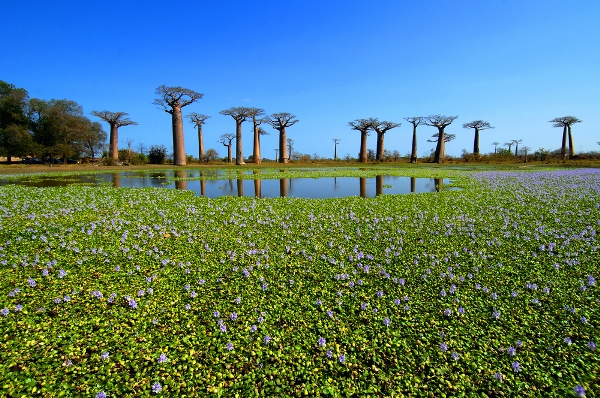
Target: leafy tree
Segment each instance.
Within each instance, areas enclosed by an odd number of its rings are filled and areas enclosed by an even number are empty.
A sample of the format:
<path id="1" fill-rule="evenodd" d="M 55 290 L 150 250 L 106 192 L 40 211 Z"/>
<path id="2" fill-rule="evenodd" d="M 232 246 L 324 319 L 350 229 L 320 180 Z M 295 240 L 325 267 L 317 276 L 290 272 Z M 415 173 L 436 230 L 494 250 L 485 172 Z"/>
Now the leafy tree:
<path id="1" fill-rule="evenodd" d="M 167 153 L 167 148 L 163 145 L 153 145 L 150 149 L 148 155 L 149 162 L 152 164 L 164 164 L 166 159 Z"/>
<path id="2" fill-rule="evenodd" d="M 118 128 L 123 126 L 132 125 L 137 125 L 137 122 L 132 121 L 125 117 L 129 113 L 121 112 L 112 112 L 106 110 L 102 111 L 92 111 L 91 114 L 109 123 L 110 127 L 109 156 L 108 154 L 108 158 L 116 162 L 119 158 L 118 151 Z"/>
<path id="3" fill-rule="evenodd" d="M 353 121 L 348 123 L 353 130 L 358 130 L 361 134 L 361 141 L 359 155 L 359 162 L 367 162 L 368 158 L 367 153 L 367 137 L 371 128 L 371 122 L 367 119 L 356 119 Z"/>
<path id="4" fill-rule="evenodd" d="M 412 148 L 410 158 L 410 162 L 413 163 L 417 163 L 417 126 L 424 121 L 424 117 L 416 116 L 418 117 L 408 117 L 404 119 L 406 120 L 413 125 Z"/>
<path id="5" fill-rule="evenodd" d="M 94 159 L 96 155 L 102 151 L 105 142 L 107 137 L 106 133 L 99 122 L 95 122 L 89 121 L 88 127 L 85 131 L 81 138 L 82 146 L 84 154 Z"/>
<path id="6" fill-rule="evenodd" d="M 205 122 L 210 116 L 205 115 L 196 113 L 197 112 L 193 112 L 186 116 L 197 127 L 198 131 L 199 153 L 199 160 L 203 162 L 205 154 L 204 151 L 203 134 L 202 127 Z"/>
<path id="7" fill-rule="evenodd" d="M 28 94 L 26 90 L 21 88 L 17 88 L 13 85 L 0 80 L 0 153 L 6 155 L 8 164 L 11 163 L 11 159 L 13 155 L 22 155 L 28 152 L 31 147 L 32 142 L 31 135 L 28 130 L 27 106 L 28 102 Z"/>
<path id="8" fill-rule="evenodd" d="M 275 129 L 279 131 L 279 163 L 288 163 L 288 156 L 286 144 L 287 142 L 286 132 L 286 128 L 291 126 L 295 124 L 299 121 L 296 116 L 286 112 L 272 114 L 268 119 L 267 123 Z"/>
<path id="9" fill-rule="evenodd" d="M 236 124 L 236 165 L 243 165 L 245 164 L 243 156 L 242 147 L 242 124 L 250 115 L 250 108 L 246 107 L 233 107 L 226 110 L 221 111 L 220 114 L 225 115 L 231 116 L 235 120 Z"/>
<path id="10" fill-rule="evenodd" d="M 572 133 L 571 128 L 572 124 L 578 123 L 582 121 L 572 116 L 557 117 L 549 122 L 553 123 L 553 127 L 563 127 L 563 133 L 561 151 L 561 158 L 565 159 L 566 154 L 567 138 L 568 135 L 569 155 L 570 158 L 575 155 L 575 151 L 573 143 Z"/>
<path id="11" fill-rule="evenodd" d="M 384 137 L 387 132 L 388 131 L 401 125 L 401 123 L 397 123 L 385 121 L 380 121 L 376 118 L 370 118 L 369 120 L 372 129 L 376 132 L 377 136 L 377 147 L 376 158 L 379 162 L 384 160 Z"/>
<path id="12" fill-rule="evenodd" d="M 185 154 L 183 130 L 182 108 L 189 105 L 203 97 L 203 94 L 196 92 L 192 90 L 180 87 L 169 87 L 162 85 L 156 89 L 156 95 L 160 96 L 153 103 L 163 108 L 163 110 L 172 115 L 173 139 L 173 156 L 175 165 L 186 165 L 186 158 Z"/>
<path id="13" fill-rule="evenodd" d="M 216 160 L 218 157 L 218 153 L 215 149 L 211 148 L 210 148 L 206 151 L 205 155 L 205 159 L 207 162 Z"/>
<path id="14" fill-rule="evenodd" d="M 434 157 L 434 163 L 443 163 L 445 156 L 445 143 L 447 142 L 445 138 L 445 128 L 453 122 L 458 116 L 431 115 L 427 117 L 424 123 L 426 125 L 436 127 L 438 130 L 438 135 L 437 144 Z"/>
<path id="15" fill-rule="evenodd" d="M 479 132 L 486 129 L 490 129 L 494 128 L 488 122 L 481 120 L 476 120 L 471 122 L 463 124 L 463 128 L 473 128 L 475 131 L 474 139 L 473 154 L 478 155 L 480 154 L 479 139 Z"/>
<path id="16" fill-rule="evenodd" d="M 232 140 L 236 137 L 234 134 L 229 133 L 221 135 L 219 142 L 228 148 L 228 163 L 232 163 L 232 150 L 231 148 L 232 144 Z"/>

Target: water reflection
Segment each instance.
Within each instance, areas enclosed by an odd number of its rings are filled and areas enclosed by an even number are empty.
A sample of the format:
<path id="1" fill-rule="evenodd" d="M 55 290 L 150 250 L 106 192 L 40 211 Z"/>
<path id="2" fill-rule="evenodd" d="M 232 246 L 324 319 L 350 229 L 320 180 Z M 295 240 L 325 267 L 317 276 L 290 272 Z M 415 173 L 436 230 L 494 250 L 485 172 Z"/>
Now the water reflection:
<path id="1" fill-rule="evenodd" d="M 326 198 L 358 196 L 365 198 L 372 198 L 382 194 L 401 194 L 425 192 L 436 192 L 453 188 L 447 186 L 449 180 L 429 178 L 401 177 L 381 175 L 371 178 L 358 178 L 359 187 L 355 187 L 357 178 L 349 177 L 309 178 L 251 179 L 233 178 L 225 180 L 216 180 L 210 179 L 216 172 L 211 170 L 201 171 L 181 170 L 162 172 L 138 172 L 104 173 L 89 175 L 71 175 L 67 177 L 38 177 L 30 176 L 14 181 L 0 180 L 0 185 L 15 184 L 38 187 L 61 186 L 84 183 L 90 185 L 109 184 L 117 188 L 129 187 L 133 188 L 152 187 L 191 190 L 199 196 L 214 198 L 222 196 L 242 196 L 246 195 L 259 198 L 289 197 L 312 198 Z M 253 176 L 260 176 L 261 171 L 251 171 Z M 189 180 L 198 177 L 209 178 L 201 180 Z"/>

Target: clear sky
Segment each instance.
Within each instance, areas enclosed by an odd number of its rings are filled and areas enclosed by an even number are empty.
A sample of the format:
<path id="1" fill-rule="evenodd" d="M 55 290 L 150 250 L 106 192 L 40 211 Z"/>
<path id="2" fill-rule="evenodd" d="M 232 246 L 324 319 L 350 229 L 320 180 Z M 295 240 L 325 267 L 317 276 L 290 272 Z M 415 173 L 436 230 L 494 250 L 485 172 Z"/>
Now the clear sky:
<path id="1" fill-rule="evenodd" d="M 520 139 L 533 150 L 560 148 L 562 131 L 547 122 L 555 117 L 573 115 L 584 121 L 572 127 L 576 151 L 600 150 L 600 129 L 594 124 L 600 108 L 600 0 L 505 0 L 383 0 L 175 1 L 19 1 L 3 1 L 0 8 L 3 15 L 0 27 L 0 79 L 26 89 L 32 98 L 73 100 L 82 105 L 87 116 L 93 110 L 123 111 L 140 124 L 119 129 L 119 147 L 125 147 L 125 139 L 134 139 L 134 146 L 162 144 L 172 149 L 171 116 L 152 104 L 158 85 L 182 86 L 204 94 L 202 99 L 184 109 L 184 114 L 195 112 L 211 115 L 204 127 L 205 145 L 226 156 L 226 149 L 216 142 L 221 134 L 235 132 L 235 120 L 218 112 L 234 106 L 260 107 L 268 113 L 291 112 L 301 121 L 288 129 L 288 137 L 295 140 L 295 151 L 333 157 L 333 138 L 341 138 L 337 154 L 358 154 L 360 134 L 347 126 L 350 120 L 373 117 L 403 124 L 386 134 L 385 149 L 409 152 L 413 127 L 403 118 L 436 114 L 460 116 L 445 131 L 458 137 L 447 145 L 447 154 L 459 156 L 463 148 L 472 151 L 473 131 L 461 125 L 480 118 L 496 128 L 481 133 L 481 152 L 493 151 L 492 143 Z M 266 125 L 269 135 L 262 138 L 262 157 L 274 158 L 278 132 Z M 197 156 L 197 132 L 185 118 L 185 153 Z M 419 126 L 419 157 L 434 147 L 427 140 L 437 131 L 434 127 Z M 244 122 L 243 155 L 252 154 L 252 124 Z M 368 148 L 376 148 L 374 134 L 369 137 Z"/>

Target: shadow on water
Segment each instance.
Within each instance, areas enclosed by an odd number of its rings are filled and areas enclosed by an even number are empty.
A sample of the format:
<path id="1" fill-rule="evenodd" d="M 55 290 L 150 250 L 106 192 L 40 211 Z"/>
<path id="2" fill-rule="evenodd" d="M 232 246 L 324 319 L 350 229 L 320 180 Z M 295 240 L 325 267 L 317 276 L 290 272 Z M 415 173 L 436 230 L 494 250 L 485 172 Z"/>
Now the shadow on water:
<path id="1" fill-rule="evenodd" d="M 383 194 L 402 194 L 440 191 L 454 188 L 445 186 L 451 181 L 440 178 L 423 178 L 380 175 L 374 178 L 340 177 L 312 178 L 250 179 L 234 178 L 235 175 L 226 180 L 214 180 L 215 171 L 205 171 L 175 170 L 170 172 L 136 172 L 106 173 L 91 175 L 75 175 L 64 177 L 24 177 L 19 180 L 0 180 L 0 185 L 15 184 L 36 187 L 46 187 L 65 186 L 73 184 L 100 185 L 108 185 L 118 188 L 134 188 L 155 187 L 194 191 L 196 195 L 211 198 L 223 196 L 250 196 L 260 198 L 291 197 L 308 198 L 327 198 L 357 196 L 364 198 L 371 198 Z M 254 170 L 252 176 L 260 176 L 261 170 Z M 205 177 L 210 179 L 189 180 L 189 178 Z"/>

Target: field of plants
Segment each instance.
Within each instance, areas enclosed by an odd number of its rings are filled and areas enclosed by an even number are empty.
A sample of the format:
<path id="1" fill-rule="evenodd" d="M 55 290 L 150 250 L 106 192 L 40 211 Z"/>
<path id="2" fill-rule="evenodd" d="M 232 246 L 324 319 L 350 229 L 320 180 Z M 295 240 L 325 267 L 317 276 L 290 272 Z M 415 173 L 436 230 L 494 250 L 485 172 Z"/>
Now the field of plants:
<path id="1" fill-rule="evenodd" d="M 0 189 L 0 396 L 75 396 L 102 397 L 147 396 L 462 396 L 593 396 L 600 393 L 600 248 L 600 169 L 565 170 L 453 172 L 460 190 L 365 199 L 356 197 L 322 200 L 233 198 L 206 199 L 185 191 L 76 186 L 43 189 L 8 185 Z"/>

